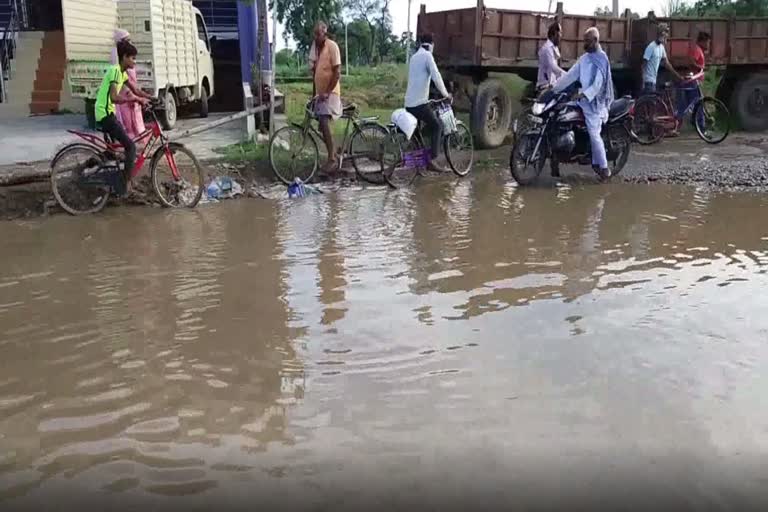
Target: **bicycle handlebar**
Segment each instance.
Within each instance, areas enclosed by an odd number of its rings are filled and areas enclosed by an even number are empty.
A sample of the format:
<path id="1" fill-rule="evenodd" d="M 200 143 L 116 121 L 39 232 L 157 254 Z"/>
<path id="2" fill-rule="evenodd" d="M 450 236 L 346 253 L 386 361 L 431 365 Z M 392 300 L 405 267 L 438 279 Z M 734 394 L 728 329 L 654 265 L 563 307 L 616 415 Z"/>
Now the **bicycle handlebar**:
<path id="1" fill-rule="evenodd" d="M 452 104 L 453 102 L 453 98 L 451 97 L 445 97 L 443 98 L 428 100 L 429 105 L 430 104 L 440 104 L 445 103 Z"/>

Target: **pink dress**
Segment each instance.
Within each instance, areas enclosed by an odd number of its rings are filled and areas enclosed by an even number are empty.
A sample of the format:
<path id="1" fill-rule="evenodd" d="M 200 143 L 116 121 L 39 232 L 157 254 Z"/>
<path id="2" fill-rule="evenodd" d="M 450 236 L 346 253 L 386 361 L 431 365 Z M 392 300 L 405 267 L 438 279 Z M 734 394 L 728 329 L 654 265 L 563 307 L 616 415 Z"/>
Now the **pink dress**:
<path id="1" fill-rule="evenodd" d="M 120 112 L 119 116 L 127 135 L 132 138 L 135 138 L 146 130 L 143 118 L 141 104 L 132 102 L 133 103 L 122 103 L 115 106 Z M 128 80 L 134 87 L 138 88 L 136 73 L 134 69 L 127 69 Z M 120 95 L 134 99 L 134 96 L 127 87 L 123 87 Z"/>

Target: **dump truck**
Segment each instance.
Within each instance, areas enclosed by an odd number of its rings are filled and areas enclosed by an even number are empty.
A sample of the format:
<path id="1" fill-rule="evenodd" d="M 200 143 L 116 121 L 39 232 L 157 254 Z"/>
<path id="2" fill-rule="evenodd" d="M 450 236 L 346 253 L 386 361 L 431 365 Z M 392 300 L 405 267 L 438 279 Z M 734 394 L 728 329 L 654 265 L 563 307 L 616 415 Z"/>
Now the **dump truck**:
<path id="1" fill-rule="evenodd" d="M 637 18 L 628 10 L 616 17 L 572 15 L 564 13 L 561 2 L 553 13 L 488 8 L 479 0 L 477 7 L 428 13 L 422 3 L 418 18 L 417 33 L 433 33 L 435 42 L 435 58 L 456 95 L 468 99 L 471 131 L 481 147 L 496 147 L 502 144 L 508 133 L 513 113 L 513 102 L 510 93 L 498 77 L 498 73 L 513 73 L 530 82 L 535 82 L 538 68 L 538 50 L 546 40 L 548 27 L 556 20 L 562 25 L 561 47 L 561 67 L 569 68 L 582 53 L 583 31 L 592 26 L 599 28 L 602 46 L 610 59 L 616 93 L 635 95 L 640 89 L 642 56 L 647 44 L 655 38 L 658 23 L 667 23 L 672 30 L 666 47 L 672 65 L 684 66 L 689 44 L 702 29 L 712 35 L 711 51 L 707 58 L 707 68 L 716 67 L 719 80 L 716 96 L 730 106 L 732 113 L 738 117 L 742 127 L 748 130 L 768 129 L 768 19 L 750 18 L 657 18 L 651 11 L 646 18 Z"/>
<path id="2" fill-rule="evenodd" d="M 171 129 L 176 124 L 178 107 L 195 104 L 201 117 L 208 117 L 208 102 L 214 93 L 213 65 L 207 29 L 199 10 L 193 7 L 191 0 L 62 0 L 68 80 L 73 96 L 93 100 L 107 68 L 114 43 L 113 36 L 114 30 L 119 27 L 128 31 L 139 53 L 137 60 L 136 73 L 140 88 L 164 100 L 165 106 L 159 119 L 166 129 Z"/>

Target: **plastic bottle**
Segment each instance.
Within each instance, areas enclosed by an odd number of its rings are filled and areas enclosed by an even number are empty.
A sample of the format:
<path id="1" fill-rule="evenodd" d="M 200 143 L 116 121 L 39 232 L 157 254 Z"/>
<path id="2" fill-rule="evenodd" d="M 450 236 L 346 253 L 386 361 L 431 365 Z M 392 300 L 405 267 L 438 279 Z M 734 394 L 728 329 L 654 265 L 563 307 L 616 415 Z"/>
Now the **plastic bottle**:
<path id="1" fill-rule="evenodd" d="M 221 193 L 221 189 L 218 184 L 217 180 L 213 179 L 209 184 L 206 190 L 206 194 L 209 199 L 218 199 Z"/>
<path id="2" fill-rule="evenodd" d="M 297 177 L 294 181 L 288 188 L 288 194 L 289 198 L 304 197 L 306 196 L 306 191 L 302 180 Z"/>

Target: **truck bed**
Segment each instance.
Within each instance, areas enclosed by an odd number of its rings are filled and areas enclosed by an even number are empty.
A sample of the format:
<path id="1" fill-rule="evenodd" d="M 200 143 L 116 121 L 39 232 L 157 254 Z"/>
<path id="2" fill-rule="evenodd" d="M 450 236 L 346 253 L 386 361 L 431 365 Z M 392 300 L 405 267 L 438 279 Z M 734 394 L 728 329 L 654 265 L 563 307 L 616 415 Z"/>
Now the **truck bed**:
<path id="1" fill-rule="evenodd" d="M 657 24 L 666 23 L 670 28 L 670 35 L 666 46 L 669 57 L 673 65 L 685 65 L 687 61 L 687 54 L 690 42 L 694 41 L 700 31 L 707 31 L 712 37 L 710 51 L 706 58 L 707 65 L 758 65 L 768 63 L 768 18 L 660 18 L 651 16 L 638 20 L 633 20 L 631 62 L 637 65 L 641 60 L 646 44 L 655 38 Z"/>
<path id="2" fill-rule="evenodd" d="M 582 52 L 583 31 L 592 26 L 597 26 L 601 34 L 601 42 L 614 67 L 625 67 L 629 61 L 630 35 L 630 19 L 572 15 L 560 13 L 545 13 L 489 8 L 483 8 L 479 17 L 477 8 L 462 9 L 427 13 L 423 4 L 418 19 L 418 33 L 431 32 L 435 38 L 435 57 L 442 67 L 477 67 L 500 71 L 518 71 L 538 67 L 538 50 L 546 39 L 549 25 L 558 19 L 563 29 L 560 47 L 563 65 L 568 66 L 574 62 Z"/>

